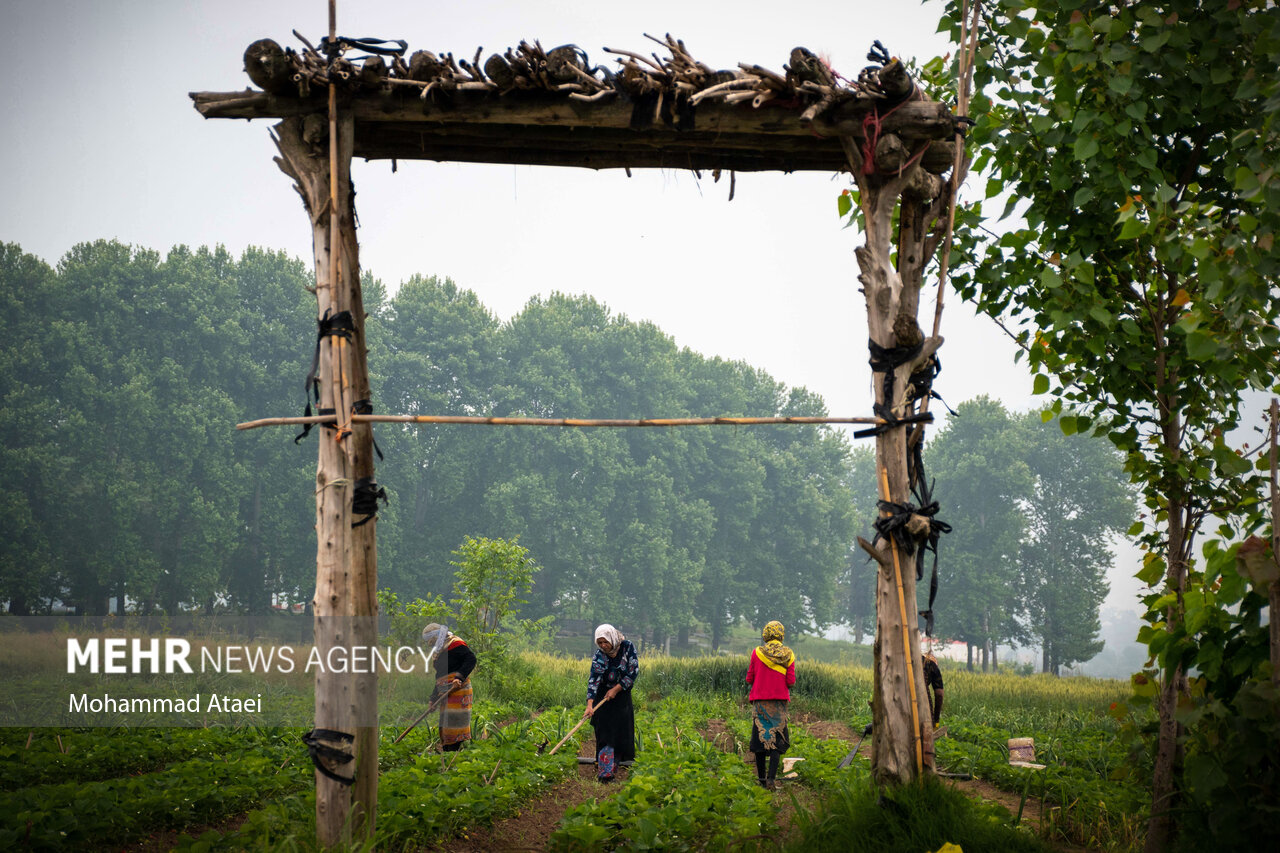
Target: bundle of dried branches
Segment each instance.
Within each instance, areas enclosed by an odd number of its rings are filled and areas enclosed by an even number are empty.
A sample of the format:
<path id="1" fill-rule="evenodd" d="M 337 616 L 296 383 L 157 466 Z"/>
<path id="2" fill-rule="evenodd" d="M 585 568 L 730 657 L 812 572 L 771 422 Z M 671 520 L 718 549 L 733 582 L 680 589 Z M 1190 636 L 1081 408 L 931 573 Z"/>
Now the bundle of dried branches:
<path id="1" fill-rule="evenodd" d="M 716 70 L 696 59 L 683 41 L 668 34 L 661 38 L 645 35 L 664 49 L 668 56 L 604 47 L 620 67 L 615 70 L 592 64 L 585 50 L 571 43 L 547 50 L 535 39 L 482 60 L 483 48 L 478 48 L 470 60 L 418 49 L 405 61 L 401 55 L 349 57 L 361 47 L 339 40 L 336 46 L 316 47 L 295 31 L 303 48 L 283 48 L 267 38 L 251 45 L 245 53 L 245 69 L 256 84 L 271 94 L 309 97 L 312 86 L 335 85 L 347 92 L 386 91 L 403 87 L 416 89 L 423 102 L 446 102 L 453 92 L 490 92 L 499 98 L 517 92 L 555 93 L 579 101 L 594 102 L 623 97 L 638 104 L 637 122 L 678 123 L 700 103 L 714 98 L 729 104 L 749 103 L 756 109 L 771 103 L 801 110 L 800 120 L 807 123 L 821 120 L 842 106 L 842 115 L 898 104 L 916 95 L 916 87 L 900 61 L 890 57 L 878 43 L 869 57 L 878 64 L 864 68 L 853 83 L 837 73 L 824 58 L 803 47 L 794 48 L 781 74 L 757 64 L 742 63 L 734 70 Z"/>

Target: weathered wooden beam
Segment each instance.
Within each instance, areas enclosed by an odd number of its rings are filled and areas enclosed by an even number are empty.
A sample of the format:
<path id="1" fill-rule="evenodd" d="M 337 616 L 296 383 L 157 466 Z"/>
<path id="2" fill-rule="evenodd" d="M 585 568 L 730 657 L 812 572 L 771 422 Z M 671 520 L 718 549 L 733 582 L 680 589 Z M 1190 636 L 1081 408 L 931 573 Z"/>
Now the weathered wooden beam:
<path id="1" fill-rule="evenodd" d="M 707 134 L 648 136 L 628 131 L 578 131 L 560 128 L 506 128 L 498 125 L 466 129 L 477 133 L 450 133 L 427 125 L 364 125 L 357 127 L 356 156 L 370 160 L 387 159 L 573 166 L 598 169 L 615 168 L 668 168 L 749 171 L 839 171 L 844 160 L 837 140 L 771 138 L 755 134 L 714 139 Z"/>
<path id="2" fill-rule="evenodd" d="M 680 129 L 658 122 L 636 131 L 631 125 L 633 105 L 623 100 L 590 104 L 544 93 L 504 97 L 485 93 L 456 93 L 449 109 L 417 99 L 372 93 L 350 99 L 356 122 L 353 156 L 368 160 L 384 159 L 570 166 L 598 169 L 621 168 L 666 168 L 741 171 L 841 171 L 847 162 L 837 132 L 858 138 L 867 131 L 861 119 L 837 117 L 837 122 L 801 122 L 799 109 L 704 103 L 693 112 L 691 127 Z M 881 138 L 899 139 L 916 151 L 932 140 L 922 160 L 927 171 L 940 173 L 949 168 L 953 143 L 945 136 L 953 130 L 949 112 L 943 104 L 910 101 L 884 116 L 880 123 Z M 205 117 L 256 118 L 319 114 L 324 108 L 323 98 L 286 97 L 251 91 L 232 93 L 191 93 L 196 107 Z"/>
<path id="3" fill-rule="evenodd" d="M 632 130 L 633 102 L 619 97 L 610 101 L 589 103 L 542 92 L 503 95 L 481 92 L 453 92 L 443 102 L 423 101 L 414 93 L 367 93 L 350 99 L 356 122 L 435 122 L 450 125 L 492 124 L 614 128 Z M 863 118 L 874 106 L 874 102 L 854 101 L 837 108 L 830 119 L 815 118 L 812 122 L 801 121 L 802 106 L 778 106 L 776 101 L 758 109 L 746 104 L 726 104 L 719 101 L 705 101 L 692 110 L 692 127 L 682 131 L 657 121 L 644 127 L 638 132 L 675 134 L 692 130 L 720 133 L 759 133 L 808 137 L 815 135 L 865 137 Z M 250 89 L 236 92 L 189 92 L 195 108 L 206 118 L 272 119 L 325 111 L 325 100 L 319 93 L 309 98 L 276 95 Z M 897 134 L 905 139 L 948 139 L 955 129 L 950 109 L 943 103 L 916 100 L 898 106 L 881 118 L 881 132 Z"/>

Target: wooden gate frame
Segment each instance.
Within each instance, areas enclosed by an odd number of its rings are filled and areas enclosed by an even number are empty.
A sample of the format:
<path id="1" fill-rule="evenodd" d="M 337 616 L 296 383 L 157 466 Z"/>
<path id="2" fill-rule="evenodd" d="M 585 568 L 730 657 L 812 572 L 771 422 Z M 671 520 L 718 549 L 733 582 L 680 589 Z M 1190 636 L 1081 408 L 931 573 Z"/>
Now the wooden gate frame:
<path id="1" fill-rule="evenodd" d="M 881 498 L 909 505 L 908 448 L 923 440 L 929 397 L 912 397 L 911 374 L 929 370 L 943 338 L 922 333 L 917 319 L 924 269 L 950 234 L 956 188 L 968 169 L 962 146 L 968 86 L 962 87 L 959 114 L 927 98 L 899 60 L 872 50 L 873 65 L 851 84 L 802 47 L 793 50 L 783 75 L 745 62 L 734 71 L 716 71 L 697 61 L 679 39 L 655 39 L 671 56 L 605 49 L 619 57 L 617 73 L 590 66 L 585 52 L 570 44 L 547 51 L 537 43 L 472 62 L 418 50 L 408 61 L 392 53 L 374 54 L 358 67 L 341 55 L 356 45 L 336 38 L 332 1 L 328 44 L 288 52 L 267 39 L 245 51 L 246 71 L 261 90 L 190 93 L 195 107 L 205 118 L 280 119 L 273 129 L 278 165 L 294 182 L 312 224 L 318 319 L 350 316 L 350 327 L 318 337 L 319 414 L 308 418 L 270 418 L 241 426 L 322 422 L 316 488 L 317 564 L 314 642 L 322 655 L 335 645 L 376 645 L 376 520 L 352 527 L 352 501 L 356 483 L 374 481 L 371 421 L 535 423 L 534 419 L 372 416 L 350 168 L 352 157 L 618 168 L 674 168 L 734 173 L 738 171 L 850 171 L 857 186 L 866 243 L 855 251 L 866 304 L 870 344 L 886 350 L 918 348 L 902 362 L 873 366 L 875 417 L 806 419 L 558 420 L 558 426 L 667 426 L 685 422 L 862 422 L 880 425 L 876 445 Z M 874 672 L 872 767 L 877 782 L 904 782 L 934 771 L 931 724 L 921 666 L 914 573 L 891 539 L 883 549 L 861 542 L 879 564 Z M 317 771 L 317 836 L 325 848 L 373 835 L 377 784 L 377 674 L 316 673 L 315 730 L 354 734 L 354 746 L 330 739 L 329 749 L 354 753 L 354 784 Z"/>

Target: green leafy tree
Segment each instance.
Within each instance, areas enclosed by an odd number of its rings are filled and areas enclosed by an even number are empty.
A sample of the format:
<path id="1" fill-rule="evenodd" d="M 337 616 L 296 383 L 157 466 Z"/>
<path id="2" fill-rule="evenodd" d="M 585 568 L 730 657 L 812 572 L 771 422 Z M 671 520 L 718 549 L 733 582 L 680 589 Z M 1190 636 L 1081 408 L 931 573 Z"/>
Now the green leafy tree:
<path id="1" fill-rule="evenodd" d="M 837 612 L 837 584 L 847 565 L 848 550 L 854 539 L 855 522 L 852 502 L 845 476 L 849 447 L 844 435 L 825 428 L 765 427 L 760 441 L 768 450 L 762 457 L 766 475 L 765 486 L 770 499 L 768 510 L 757 515 L 752 532 L 748 578 L 756 594 L 745 603 L 745 616 L 757 628 L 776 618 L 796 631 L 817 631 L 839 620 L 843 614 Z M 822 399 L 803 388 L 791 389 L 777 413 L 783 416 L 822 416 L 827 413 Z"/>
<path id="2" fill-rule="evenodd" d="M 1139 578 L 1159 589 L 1147 598 L 1151 626 L 1142 633 L 1157 661 L 1159 726 L 1154 761 L 1152 814 L 1145 849 L 1171 849 L 1182 799 L 1185 731 L 1176 711 L 1189 694 L 1188 667 L 1196 665 L 1196 645 L 1187 627 L 1192 601 L 1202 601 L 1205 575 L 1193 562 L 1193 544 L 1206 517 L 1230 515 L 1258 499 L 1259 483 L 1228 437 L 1239 422 L 1241 394 L 1274 383 L 1280 301 L 1275 235 L 1280 216 L 1276 113 L 1280 100 L 1280 8 L 1262 0 L 1207 3 L 1190 0 L 1132 3 L 1033 0 L 988 7 L 973 104 L 976 166 L 989 175 L 988 197 L 1005 194 L 1022 220 L 997 236 L 973 228 L 959 242 L 972 247 L 969 270 L 955 278 L 960 290 L 987 314 L 1015 314 L 1039 393 L 1051 392 L 1063 431 L 1104 433 L 1126 454 L 1126 468 L 1141 488 L 1147 511 L 1144 544 L 1150 550 Z M 949 23 L 957 33 L 958 3 L 950 2 Z"/>
<path id="3" fill-rule="evenodd" d="M 549 616 L 541 620 L 520 620 L 514 618 L 539 569 L 528 550 L 514 541 L 468 536 L 453 553 L 457 559 L 450 563 L 457 568 L 450 605 L 456 617 L 456 633 L 464 637 L 480 659 L 497 673 L 510 655 L 511 629 L 523 635 L 542 633 L 551 620 Z"/>
<path id="4" fill-rule="evenodd" d="M 47 523 L 57 508 L 59 485 L 64 482 L 74 462 L 57 448 L 56 438 L 65 413 L 52 387 L 69 366 L 60 329 L 48 323 L 60 296 L 54 271 L 40 259 L 24 253 L 17 244 L 0 244 L 0 306 L 9 322 L 4 344 L 0 349 L 0 473 L 9 485 L 0 496 L 0 508 L 8 521 L 7 532 L 0 545 L 0 598 L 8 600 L 10 613 L 25 615 L 58 596 L 56 538 Z"/>
<path id="5" fill-rule="evenodd" d="M 103 241 L 73 247 L 58 268 L 58 287 L 63 293 L 51 321 L 64 333 L 69 369 L 49 390 L 64 408 L 65 428 L 58 431 L 56 446 L 74 459 L 61 483 L 59 507 L 46 523 L 60 544 L 59 568 L 70 599 L 86 614 L 104 614 L 108 595 L 131 595 L 149 605 L 158 603 L 171 613 L 184 601 L 210 606 L 218 590 L 238 524 L 235 468 L 230 462 L 236 411 L 220 369 L 228 362 L 235 317 L 222 307 L 235 302 L 228 272 L 235 262 L 223 251 L 173 249 L 163 261 L 156 252 Z"/>
<path id="6" fill-rule="evenodd" d="M 1065 436 L 1056 424 L 1046 422 L 1039 413 L 1029 412 L 1018 421 L 1026 460 L 1034 479 L 1033 492 L 1022 508 L 1027 520 L 1027 533 L 1021 549 L 1020 564 L 1027 624 L 1042 650 L 1043 671 L 1057 674 L 1061 668 L 1092 659 L 1101 650 L 1099 609 L 1109 590 L 1106 575 L 1114 556 L 1108 544 L 1111 536 L 1129 528 L 1137 509 L 1127 485 L 1121 458 L 1107 440 L 1083 435 Z"/>
<path id="7" fill-rule="evenodd" d="M 974 650 L 982 651 L 982 669 L 989 667 L 992 650 L 999 644 L 1024 641 L 1019 598 L 1019 554 L 1028 525 L 1022 507 L 1032 494 L 1034 480 L 1026 459 L 1026 446 L 1014 422 L 1002 404 L 984 395 L 956 406 L 956 414 L 926 449 L 927 471 L 937 479 L 934 493 L 952 529 L 943 542 L 945 552 L 940 561 L 941 588 L 936 628 L 940 635 L 965 642 L 968 648 L 968 666 L 972 670 Z M 920 609 L 927 607 L 927 598 L 920 599 Z M 923 583 L 920 593 L 927 596 Z"/>
<path id="8" fill-rule="evenodd" d="M 490 391 L 496 376 L 498 322 L 471 291 L 462 289 L 449 279 L 415 276 L 403 283 L 369 328 L 371 385 L 378 410 L 401 414 L 452 415 L 490 414 Z M 474 531 L 497 436 L 461 426 L 378 427 L 375 436 L 386 457 L 379 464 L 378 480 L 390 493 L 394 508 L 379 522 L 381 583 L 418 598 L 450 588 L 447 558 L 455 544 Z"/>
<path id="9" fill-rule="evenodd" d="M 848 553 L 847 600 L 846 620 L 853 630 L 854 641 L 860 643 L 875 619 L 877 565 L 862 550 L 851 546 Z M 853 517 L 864 527 L 856 533 L 869 541 L 874 538 L 873 524 L 878 515 L 878 496 L 875 486 L 877 479 L 874 448 L 864 444 L 852 448 L 849 455 L 848 470 L 845 482 L 853 501 Z"/>
<path id="10" fill-rule="evenodd" d="M 266 612 L 275 593 L 288 603 L 309 602 L 314 586 L 314 451 L 308 442 L 294 443 L 295 431 L 264 429 L 236 433 L 232 444 L 241 529 L 222 581 L 232 604 L 250 614 L 249 632 L 255 634 L 259 617 Z M 314 298 L 307 292 L 313 281 L 302 261 L 280 253 L 249 247 L 234 267 L 234 305 L 235 329 L 227 329 L 231 345 L 227 363 L 220 368 L 241 420 L 301 412 L 304 380 L 311 355 L 307 345 L 315 335 Z"/>
<path id="11" fill-rule="evenodd" d="M 761 445 L 761 432 L 753 429 L 710 429 L 693 431 L 689 438 L 689 455 L 698 471 L 698 491 L 714 514 L 713 530 L 707 545 L 702 583 L 693 613 L 710 628 L 712 648 L 719 649 L 728 628 L 758 596 L 755 579 L 746 569 L 754 552 L 753 529 L 760 514 L 767 511 L 772 502 L 767 486 L 766 450 Z M 686 349 L 679 355 L 690 412 L 741 416 L 775 411 L 781 398 L 778 383 L 745 363 L 705 358 Z"/>

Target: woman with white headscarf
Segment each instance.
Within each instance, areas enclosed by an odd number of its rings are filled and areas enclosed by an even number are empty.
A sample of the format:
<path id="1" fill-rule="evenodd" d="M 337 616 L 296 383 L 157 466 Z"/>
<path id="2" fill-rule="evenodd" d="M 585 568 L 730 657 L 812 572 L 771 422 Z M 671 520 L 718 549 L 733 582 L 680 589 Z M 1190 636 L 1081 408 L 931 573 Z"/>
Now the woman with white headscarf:
<path id="1" fill-rule="evenodd" d="M 456 751 L 471 739 L 471 710 L 473 694 L 469 676 L 476 666 L 476 656 L 463 640 L 441 625 L 433 622 L 423 629 L 422 642 L 425 647 L 432 648 L 439 642 L 442 650 L 435 657 L 436 685 L 432 700 L 444 693 L 448 694 L 440 710 L 439 725 L 442 746 L 445 751 Z"/>
<path id="2" fill-rule="evenodd" d="M 613 625 L 605 623 L 599 626 L 595 633 L 596 651 L 592 659 L 587 691 L 587 703 L 584 717 L 590 717 L 595 734 L 597 757 L 597 776 L 600 781 L 612 780 L 619 762 L 635 760 L 634 715 L 631 694 L 639 669 L 636 648 Z"/>

